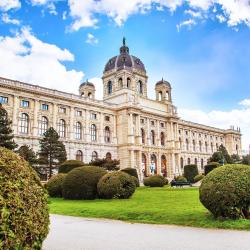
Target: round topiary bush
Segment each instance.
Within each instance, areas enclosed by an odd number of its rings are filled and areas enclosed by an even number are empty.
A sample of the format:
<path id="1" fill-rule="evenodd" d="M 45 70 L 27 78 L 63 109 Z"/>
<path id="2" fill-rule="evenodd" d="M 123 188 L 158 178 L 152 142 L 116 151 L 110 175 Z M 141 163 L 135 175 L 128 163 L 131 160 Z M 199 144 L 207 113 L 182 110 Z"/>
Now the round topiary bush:
<path id="1" fill-rule="evenodd" d="M 138 180 L 138 174 L 136 169 L 134 168 L 125 168 L 120 171 L 122 171 L 130 175 L 131 176 L 133 176 L 137 178 Z"/>
<path id="2" fill-rule="evenodd" d="M 65 199 L 95 199 L 97 196 L 97 184 L 100 178 L 106 174 L 107 173 L 103 168 L 92 166 L 85 166 L 83 167 L 75 168 L 68 173 L 63 183 L 63 190 L 62 194 Z"/>
<path id="3" fill-rule="evenodd" d="M 97 186 L 98 192 L 98 194 L 100 198 L 109 199 L 115 198 L 122 199 L 126 199 L 130 197 L 135 191 L 136 186 L 135 185 L 134 181 L 131 177 L 131 176 L 121 171 L 117 172 L 114 172 L 108 173 L 102 177 L 99 181 Z"/>
<path id="4" fill-rule="evenodd" d="M 189 165 L 184 166 L 184 176 L 187 180 L 188 181 L 192 183 L 194 183 L 194 177 L 199 174 L 198 171 L 197 165 L 193 164 Z"/>
<path id="5" fill-rule="evenodd" d="M 48 233 L 49 217 L 47 202 L 47 192 L 43 187 L 37 175 L 27 162 L 19 156 L 11 151 L 4 148 L 0 148 L 0 249 L 28 249 L 26 250 L 40 249 L 43 241 L 46 237 Z"/>
<path id="6" fill-rule="evenodd" d="M 246 165 L 239 165 L 235 164 L 233 165 L 226 165 L 215 169 L 206 176 L 204 178 L 200 187 L 200 201 L 216 218 L 220 217 L 236 219 L 241 217 L 244 218 L 249 218 L 250 192 L 249 193 L 250 181 L 250 167 Z"/>
<path id="7" fill-rule="evenodd" d="M 165 184 L 165 178 L 162 176 L 158 175 L 154 175 L 149 177 L 148 177 L 144 179 L 144 184 L 145 186 L 156 187 L 163 187 Z"/>
<path id="8" fill-rule="evenodd" d="M 178 176 L 174 179 L 178 182 L 178 181 L 181 182 L 187 182 L 187 179 L 183 176 Z"/>
<path id="9" fill-rule="evenodd" d="M 204 171 L 205 176 L 206 175 L 214 169 L 220 166 L 221 165 L 217 162 L 212 162 L 208 163 L 206 166 L 205 164 Z"/>
<path id="10" fill-rule="evenodd" d="M 204 178 L 204 175 L 200 174 L 198 174 L 198 175 L 194 177 L 194 183 L 196 183 L 200 181 Z"/>
<path id="11" fill-rule="evenodd" d="M 55 175 L 47 182 L 46 187 L 50 196 L 53 197 L 62 197 L 62 185 L 64 180 L 66 176 L 66 174 L 64 174 L 60 173 L 60 174 Z"/>
<path id="12" fill-rule="evenodd" d="M 135 186 L 138 187 L 140 186 L 138 178 L 137 178 L 134 176 L 130 176 L 134 182 Z"/>
<path id="13" fill-rule="evenodd" d="M 76 160 L 67 160 L 59 166 L 58 173 L 67 173 L 74 169 L 75 168 L 79 167 L 84 166 L 84 163 L 82 161 Z"/>

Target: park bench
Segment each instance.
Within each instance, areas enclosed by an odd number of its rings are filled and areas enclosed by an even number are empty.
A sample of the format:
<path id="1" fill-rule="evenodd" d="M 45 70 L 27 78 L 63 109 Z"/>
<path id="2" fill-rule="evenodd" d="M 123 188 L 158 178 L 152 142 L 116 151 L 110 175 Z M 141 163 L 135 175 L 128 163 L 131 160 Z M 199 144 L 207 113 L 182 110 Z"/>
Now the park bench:
<path id="1" fill-rule="evenodd" d="M 191 182 L 187 181 L 187 182 L 182 181 L 178 181 L 172 180 L 170 184 L 172 188 L 173 187 L 175 187 L 173 186 L 178 187 L 188 186 L 192 187 L 192 186 Z"/>

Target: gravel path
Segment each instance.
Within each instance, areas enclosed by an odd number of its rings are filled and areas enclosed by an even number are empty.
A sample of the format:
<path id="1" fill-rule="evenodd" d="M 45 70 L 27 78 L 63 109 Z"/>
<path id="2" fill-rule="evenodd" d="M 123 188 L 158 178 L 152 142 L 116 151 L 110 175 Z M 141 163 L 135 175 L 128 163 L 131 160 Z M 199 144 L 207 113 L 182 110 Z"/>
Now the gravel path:
<path id="1" fill-rule="evenodd" d="M 111 220 L 93 219 L 57 215 L 56 215 L 51 215 L 51 219 L 50 232 L 43 246 L 43 250 L 190 250 L 250 250 L 250 232 L 242 231 L 204 229 L 164 225 L 134 224 Z"/>

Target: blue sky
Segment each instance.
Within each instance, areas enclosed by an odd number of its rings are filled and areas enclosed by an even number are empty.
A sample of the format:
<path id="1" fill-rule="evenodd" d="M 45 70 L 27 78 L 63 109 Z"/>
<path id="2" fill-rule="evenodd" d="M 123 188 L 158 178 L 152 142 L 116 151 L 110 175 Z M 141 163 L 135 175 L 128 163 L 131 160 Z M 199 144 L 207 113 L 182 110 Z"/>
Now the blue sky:
<path id="1" fill-rule="evenodd" d="M 248 148 L 250 133 L 250 66 L 249 62 L 250 54 L 250 3 L 246 0 L 239 1 L 227 0 L 129 0 L 125 1 L 113 0 L 72 0 L 66 1 L 38 0 L 0 0 L 0 53 L 5 60 L 0 61 L 0 75 L 6 77 L 71 92 L 77 93 L 79 83 L 87 78 L 93 81 L 98 89 L 98 95 L 101 99 L 101 78 L 104 67 L 109 58 L 117 54 L 123 37 L 126 37 L 131 54 L 138 56 L 144 63 L 149 77 L 148 86 L 150 98 L 154 98 L 154 84 L 163 77 L 172 84 L 174 101 L 179 109 L 179 114 L 185 119 L 220 127 L 226 128 L 232 125 L 241 126 L 244 134 L 243 139 L 244 149 Z"/>

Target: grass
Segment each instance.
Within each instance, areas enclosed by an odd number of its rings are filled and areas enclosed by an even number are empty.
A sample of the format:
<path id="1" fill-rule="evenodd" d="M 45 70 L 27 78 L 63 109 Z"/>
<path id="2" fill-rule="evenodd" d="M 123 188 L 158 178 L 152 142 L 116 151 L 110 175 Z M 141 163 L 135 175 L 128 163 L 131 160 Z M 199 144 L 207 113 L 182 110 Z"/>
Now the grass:
<path id="1" fill-rule="evenodd" d="M 83 217 L 102 218 L 115 219 L 124 221 L 144 223 L 161 224 L 169 224 L 209 228 L 222 228 L 227 229 L 250 230 L 250 220 L 215 220 L 209 212 L 202 205 L 199 200 L 198 188 L 188 188 L 172 189 L 168 187 L 160 188 L 139 187 L 131 198 L 126 200 L 98 200 L 88 201 L 82 200 L 78 201 L 74 200 L 65 200 L 61 198 L 50 198 L 49 207 L 50 205 L 50 213 L 57 214 Z"/>

